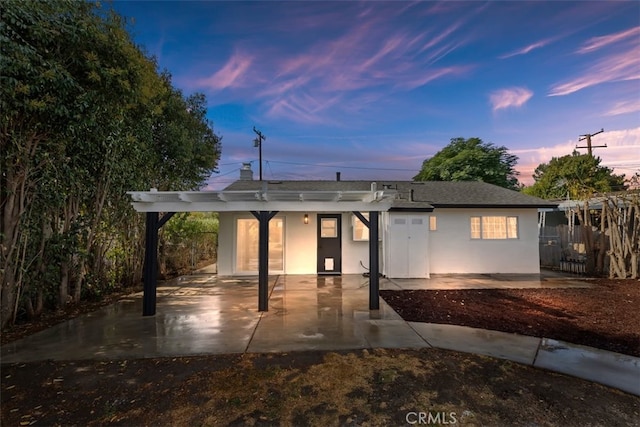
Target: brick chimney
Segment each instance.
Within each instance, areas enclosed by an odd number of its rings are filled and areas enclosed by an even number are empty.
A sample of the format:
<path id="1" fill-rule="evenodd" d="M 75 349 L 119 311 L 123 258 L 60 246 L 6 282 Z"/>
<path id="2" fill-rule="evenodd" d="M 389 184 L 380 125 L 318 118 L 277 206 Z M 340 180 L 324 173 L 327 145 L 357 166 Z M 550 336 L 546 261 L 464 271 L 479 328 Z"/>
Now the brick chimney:
<path id="1" fill-rule="evenodd" d="M 246 181 L 253 180 L 253 172 L 251 168 L 251 163 L 243 163 L 241 168 L 240 171 L 240 180 L 244 180 Z"/>

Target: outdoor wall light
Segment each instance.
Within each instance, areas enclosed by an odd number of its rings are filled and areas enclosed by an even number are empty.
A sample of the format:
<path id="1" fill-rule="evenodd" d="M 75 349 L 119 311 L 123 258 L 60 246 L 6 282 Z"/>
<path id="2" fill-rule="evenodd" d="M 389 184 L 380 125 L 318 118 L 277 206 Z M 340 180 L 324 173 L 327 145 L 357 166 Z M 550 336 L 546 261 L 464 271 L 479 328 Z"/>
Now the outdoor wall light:
<path id="1" fill-rule="evenodd" d="M 305 213 L 304 216 L 303 220 L 304 224 L 309 224 L 309 218 L 308 214 Z"/>

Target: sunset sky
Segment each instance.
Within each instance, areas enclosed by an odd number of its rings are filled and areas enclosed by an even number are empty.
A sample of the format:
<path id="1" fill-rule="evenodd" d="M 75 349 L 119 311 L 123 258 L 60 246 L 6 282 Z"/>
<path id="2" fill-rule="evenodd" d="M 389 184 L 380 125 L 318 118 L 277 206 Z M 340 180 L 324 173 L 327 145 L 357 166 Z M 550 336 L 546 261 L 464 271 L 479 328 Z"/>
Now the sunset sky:
<path id="1" fill-rule="evenodd" d="M 279 1 L 229 2 L 214 1 L 182 2 L 115 1 L 115 10 L 132 20 L 129 26 L 135 41 L 173 75 L 174 84 L 188 94 L 201 91 L 207 95 L 210 119 L 223 140 L 219 172 L 211 177 L 209 187 L 218 189 L 237 179 L 242 162 L 251 161 L 257 178 L 259 152 L 254 146 L 253 125 L 268 137 L 263 144 L 264 179 L 335 179 L 335 171 L 342 171 L 342 179 L 410 179 L 419 171 L 422 161 L 446 146 L 453 137 L 480 137 L 517 155 L 521 182 L 530 185 L 532 170 L 540 163 L 572 152 L 581 134 L 606 130 L 593 138 L 594 145 L 609 145 L 595 150 L 603 164 L 629 176 L 640 170 L 640 2 L 476 2 L 359 2 L 353 1 L 283 2 Z"/>

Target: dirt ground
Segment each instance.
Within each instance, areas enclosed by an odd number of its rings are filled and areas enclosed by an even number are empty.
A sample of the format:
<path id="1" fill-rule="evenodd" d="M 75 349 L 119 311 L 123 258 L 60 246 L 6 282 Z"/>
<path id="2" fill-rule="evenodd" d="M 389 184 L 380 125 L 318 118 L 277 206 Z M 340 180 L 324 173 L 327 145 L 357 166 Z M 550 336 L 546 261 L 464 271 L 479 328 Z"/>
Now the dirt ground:
<path id="1" fill-rule="evenodd" d="M 382 297 L 407 321 L 462 325 L 533 336 L 551 338 L 640 357 L 640 280 L 618 280 L 596 279 L 593 288 L 538 289 L 511 289 L 386 291 L 381 291 Z"/>
<path id="2" fill-rule="evenodd" d="M 194 426 L 243 425 L 324 426 L 338 425 L 365 426 L 415 425 L 422 419 L 424 424 L 478 426 L 600 426 L 604 425 L 633 426 L 640 420 L 640 398 L 585 381 L 501 360 L 435 349 L 418 350 L 387 350 L 339 352 L 298 352 L 262 355 L 234 355 L 161 359 L 18 364 L 2 367 L 2 426 L 31 425 L 89 426 L 106 425 L 138 426 Z"/>
<path id="3" fill-rule="evenodd" d="M 116 425 L 129 426 L 266 425 L 305 426 L 327 425 L 380 426 L 396 425 L 535 426 L 640 426 L 640 398 L 583 380 L 498 359 L 437 349 L 424 349 L 229 355 L 133 360 L 48 362 L 2 365 L 0 382 L 1 426 L 50 425 L 55 426 Z M 592 289 L 467 290 L 463 291 L 383 291 L 382 296 L 407 320 L 460 324 L 547 337 L 638 355 L 640 282 L 599 280 Z M 87 309 L 70 309 L 34 324 L 3 333 L 3 343 L 75 316 Z"/>

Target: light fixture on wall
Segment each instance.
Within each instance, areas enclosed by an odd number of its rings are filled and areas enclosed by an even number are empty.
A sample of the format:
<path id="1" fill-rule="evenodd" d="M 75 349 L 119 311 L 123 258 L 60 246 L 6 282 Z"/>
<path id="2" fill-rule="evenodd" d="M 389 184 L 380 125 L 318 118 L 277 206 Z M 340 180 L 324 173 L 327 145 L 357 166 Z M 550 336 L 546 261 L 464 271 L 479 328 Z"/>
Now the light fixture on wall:
<path id="1" fill-rule="evenodd" d="M 309 218 L 308 214 L 305 213 L 304 216 L 303 220 L 304 224 L 309 224 Z"/>

